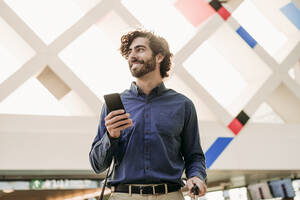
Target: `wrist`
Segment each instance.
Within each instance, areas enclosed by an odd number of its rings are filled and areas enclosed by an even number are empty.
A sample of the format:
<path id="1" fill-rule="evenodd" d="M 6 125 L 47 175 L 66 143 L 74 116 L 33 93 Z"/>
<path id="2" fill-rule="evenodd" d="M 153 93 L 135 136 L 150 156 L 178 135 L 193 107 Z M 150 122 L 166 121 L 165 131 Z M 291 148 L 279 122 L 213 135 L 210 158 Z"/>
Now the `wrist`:
<path id="1" fill-rule="evenodd" d="M 108 131 L 107 134 L 110 140 L 116 140 L 121 136 L 119 135 L 118 137 L 112 136 Z"/>

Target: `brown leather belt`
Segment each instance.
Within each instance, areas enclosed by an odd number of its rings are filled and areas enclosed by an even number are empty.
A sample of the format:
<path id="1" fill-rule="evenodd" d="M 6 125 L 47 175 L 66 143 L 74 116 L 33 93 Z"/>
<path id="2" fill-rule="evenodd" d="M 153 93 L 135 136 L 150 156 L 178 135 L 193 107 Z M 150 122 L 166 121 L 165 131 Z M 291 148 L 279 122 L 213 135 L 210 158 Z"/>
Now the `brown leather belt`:
<path id="1" fill-rule="evenodd" d="M 161 184 L 150 186 L 143 186 L 129 185 L 122 184 L 115 186 L 113 190 L 115 191 L 114 192 L 126 193 L 141 194 L 165 194 L 169 192 L 173 192 L 177 191 L 181 189 L 181 186 L 177 184 Z"/>

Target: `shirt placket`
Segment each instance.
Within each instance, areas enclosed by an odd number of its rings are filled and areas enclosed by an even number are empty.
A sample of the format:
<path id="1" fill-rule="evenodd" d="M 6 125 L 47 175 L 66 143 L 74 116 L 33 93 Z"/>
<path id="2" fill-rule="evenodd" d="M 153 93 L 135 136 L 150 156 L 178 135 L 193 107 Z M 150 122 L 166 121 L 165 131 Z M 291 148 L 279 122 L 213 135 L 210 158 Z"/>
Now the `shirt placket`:
<path id="1" fill-rule="evenodd" d="M 150 140 L 151 134 L 150 136 L 151 120 L 151 114 L 150 109 L 151 111 L 150 102 L 150 98 L 148 97 L 146 97 L 145 101 L 145 122 L 144 139 L 144 148 L 145 168 L 144 167 L 146 175 L 147 174 L 149 173 L 151 168 L 150 163 Z"/>

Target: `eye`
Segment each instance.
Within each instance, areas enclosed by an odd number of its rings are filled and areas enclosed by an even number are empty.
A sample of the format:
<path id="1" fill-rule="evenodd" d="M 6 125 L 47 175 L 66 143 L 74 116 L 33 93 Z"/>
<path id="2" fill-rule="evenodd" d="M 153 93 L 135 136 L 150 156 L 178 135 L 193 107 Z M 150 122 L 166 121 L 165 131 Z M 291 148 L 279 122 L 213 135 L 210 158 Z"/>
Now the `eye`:
<path id="1" fill-rule="evenodd" d="M 138 47 L 137 52 L 143 52 L 144 50 L 144 48 L 139 48 Z"/>

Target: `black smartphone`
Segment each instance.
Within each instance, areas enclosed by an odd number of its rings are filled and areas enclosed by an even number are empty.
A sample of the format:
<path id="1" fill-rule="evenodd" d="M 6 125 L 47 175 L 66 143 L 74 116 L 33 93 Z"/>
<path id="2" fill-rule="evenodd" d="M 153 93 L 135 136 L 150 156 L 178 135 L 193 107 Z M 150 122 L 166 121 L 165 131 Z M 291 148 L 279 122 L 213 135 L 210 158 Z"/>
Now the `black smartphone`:
<path id="1" fill-rule="evenodd" d="M 108 113 L 115 110 L 123 109 L 125 112 L 126 114 L 126 111 L 120 97 L 120 94 L 118 93 L 112 93 L 114 94 L 110 94 L 104 95 L 104 99 L 107 107 L 108 109 Z"/>

